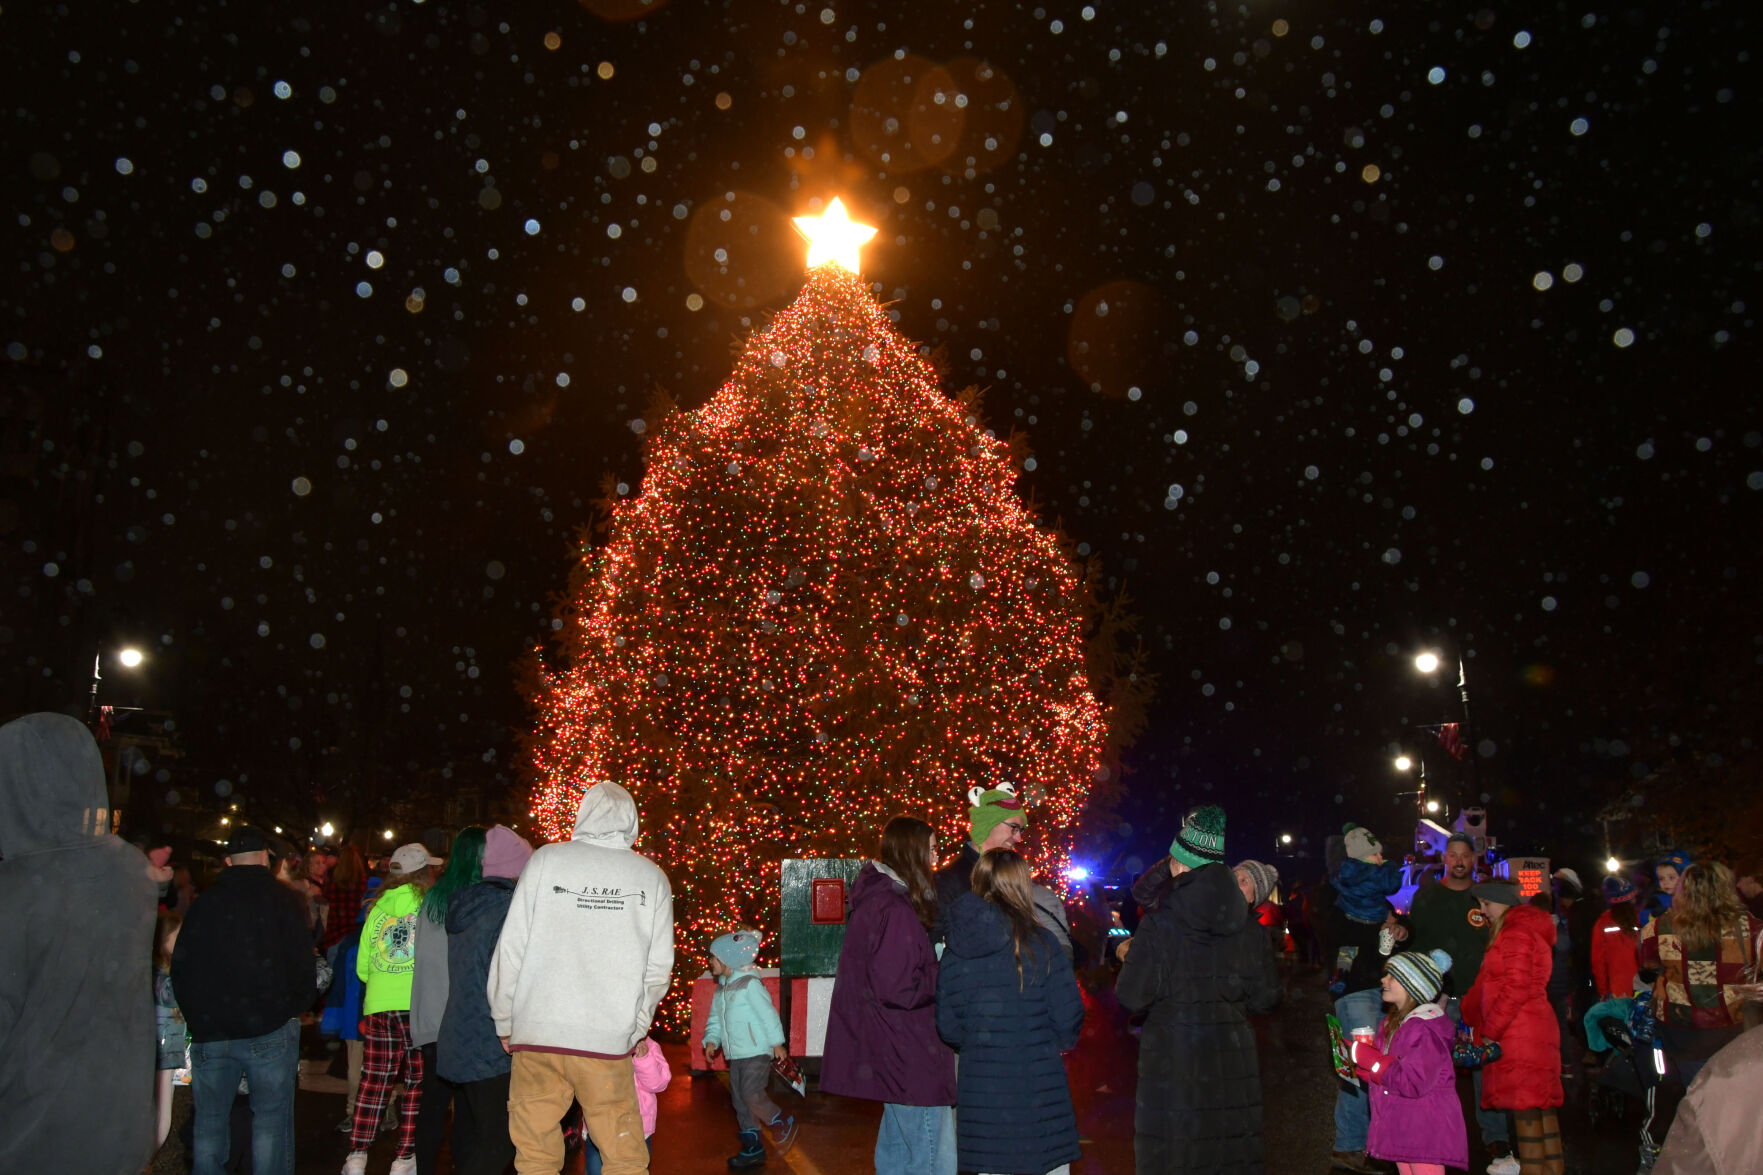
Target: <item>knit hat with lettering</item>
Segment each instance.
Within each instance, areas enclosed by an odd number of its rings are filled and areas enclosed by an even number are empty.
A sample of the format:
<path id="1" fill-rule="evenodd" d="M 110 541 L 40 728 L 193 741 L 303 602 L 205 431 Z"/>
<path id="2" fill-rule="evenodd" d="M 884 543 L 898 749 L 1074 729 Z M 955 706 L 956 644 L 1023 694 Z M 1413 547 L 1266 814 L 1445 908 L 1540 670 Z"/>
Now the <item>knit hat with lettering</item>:
<path id="1" fill-rule="evenodd" d="M 1016 819 L 1026 828 L 1028 821 L 1028 813 L 1024 801 L 1018 797 L 1014 783 L 1004 782 L 989 790 L 977 786 L 970 788 L 967 794 L 970 804 L 970 839 L 976 848 L 980 848 L 995 828 L 1007 820 Z"/>
<path id="2" fill-rule="evenodd" d="M 1192 868 L 1199 868 L 1205 865 L 1223 863 L 1225 853 L 1225 812 L 1221 807 L 1214 805 L 1203 805 L 1192 810 L 1185 816 L 1182 825 L 1170 847 L 1170 857 Z"/>
<path id="3" fill-rule="evenodd" d="M 1429 952 L 1405 951 L 1393 955 L 1385 965 L 1384 971 L 1396 978 L 1418 1003 L 1425 1004 L 1435 1001 L 1443 989 L 1443 976 L 1452 966 L 1451 956 L 1443 950 L 1436 949 Z"/>

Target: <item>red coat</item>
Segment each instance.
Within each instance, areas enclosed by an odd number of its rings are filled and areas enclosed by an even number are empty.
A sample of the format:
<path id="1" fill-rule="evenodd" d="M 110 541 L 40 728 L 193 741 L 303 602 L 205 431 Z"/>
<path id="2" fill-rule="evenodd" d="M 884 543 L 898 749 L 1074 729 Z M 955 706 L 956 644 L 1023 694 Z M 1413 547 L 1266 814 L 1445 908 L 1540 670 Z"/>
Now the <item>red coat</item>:
<path id="1" fill-rule="evenodd" d="M 1553 964 L 1552 948 L 1557 934 L 1552 916 L 1542 910 L 1525 904 L 1509 909 L 1485 956 L 1475 982 L 1459 1007 L 1464 1021 L 1501 1046 L 1502 1056 L 1484 1070 L 1482 1108 L 1514 1110 L 1560 1107 L 1564 1102 L 1558 1024 L 1545 992 Z"/>
<path id="2" fill-rule="evenodd" d="M 1591 946 L 1592 975 L 1599 999 L 1627 998 L 1633 995 L 1633 981 L 1638 968 L 1636 951 L 1637 935 L 1617 926 L 1610 912 L 1606 910 L 1594 925 Z"/>

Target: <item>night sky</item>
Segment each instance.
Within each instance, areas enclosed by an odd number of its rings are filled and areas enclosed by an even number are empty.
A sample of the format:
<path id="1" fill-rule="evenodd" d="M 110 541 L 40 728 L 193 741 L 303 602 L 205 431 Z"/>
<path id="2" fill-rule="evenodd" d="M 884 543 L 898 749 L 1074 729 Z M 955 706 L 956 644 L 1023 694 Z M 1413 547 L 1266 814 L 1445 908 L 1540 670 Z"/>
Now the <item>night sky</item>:
<path id="1" fill-rule="evenodd" d="M 837 196 L 880 232 L 864 263 L 908 338 L 940 352 L 950 388 L 980 385 L 992 426 L 1023 429 L 1037 457 L 1020 485 L 1129 598 L 1159 681 L 1149 728 L 1132 752 L 1124 852 L 1158 856 L 1188 804 L 1221 799 L 1231 810 L 1231 857 L 1269 854 L 1277 830 L 1317 838 L 1354 818 L 1399 841 L 1408 816 L 1388 757 L 1458 711 L 1452 671 L 1421 678 L 1409 665 L 1419 648 L 1467 654 L 1481 778 L 1501 838 L 1592 850 L 1586 819 L 1607 796 L 1681 755 L 1749 752 L 1763 635 L 1756 609 L 1763 457 L 1756 386 L 1760 179 L 1751 6 L 1489 7 L 1419 3 L 795 4 L 614 1 L 468 6 L 427 4 L 12 5 L 0 19 L 9 95 L 0 418 L 0 713 L 83 708 L 93 650 L 135 642 L 152 654 L 140 672 L 106 669 L 105 699 L 171 712 L 183 753 L 141 778 L 183 806 L 231 800 L 281 818 L 374 813 L 421 780 L 519 787 L 517 663 L 544 636 L 596 498 L 641 487 L 643 435 L 658 389 L 688 409 L 710 398 L 743 338 L 800 289 L 802 252 L 785 221 Z M 1476 789 L 1434 746 L 1427 766 L 1453 802 Z"/>

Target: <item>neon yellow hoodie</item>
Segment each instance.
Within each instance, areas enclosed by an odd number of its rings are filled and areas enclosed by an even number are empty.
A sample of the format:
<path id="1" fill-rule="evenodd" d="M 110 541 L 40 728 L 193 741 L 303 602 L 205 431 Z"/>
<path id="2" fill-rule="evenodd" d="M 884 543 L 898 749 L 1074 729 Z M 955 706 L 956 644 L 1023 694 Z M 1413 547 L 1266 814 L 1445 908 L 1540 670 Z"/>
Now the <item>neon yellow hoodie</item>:
<path id="1" fill-rule="evenodd" d="M 412 885 L 401 885 L 375 901 L 363 925 L 357 959 L 357 974 L 365 986 L 362 1016 L 385 1011 L 409 1011 L 415 961 L 414 936 L 423 896 Z"/>

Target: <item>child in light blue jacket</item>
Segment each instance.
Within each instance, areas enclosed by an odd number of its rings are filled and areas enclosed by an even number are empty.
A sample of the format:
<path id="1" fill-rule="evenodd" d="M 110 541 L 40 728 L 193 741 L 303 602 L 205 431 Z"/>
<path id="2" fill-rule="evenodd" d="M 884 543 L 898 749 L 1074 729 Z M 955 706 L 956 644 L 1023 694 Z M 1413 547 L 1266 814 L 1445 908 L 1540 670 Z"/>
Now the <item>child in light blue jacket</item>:
<path id="1" fill-rule="evenodd" d="M 793 1115 L 786 1115 L 765 1093 L 774 1060 L 788 1059 L 786 1036 L 779 1015 L 762 978 L 756 974 L 754 962 L 762 940 L 754 930 L 740 929 L 720 936 L 711 943 L 709 966 L 719 985 L 711 1004 L 702 1044 L 707 1057 L 713 1059 L 719 1051 L 726 1057 L 730 1076 L 730 1089 L 739 1128 L 740 1151 L 728 1160 L 729 1168 L 739 1170 L 762 1166 L 767 1156 L 761 1138 L 761 1123 L 770 1128 L 777 1153 L 783 1154 L 792 1146 L 798 1127 Z"/>

